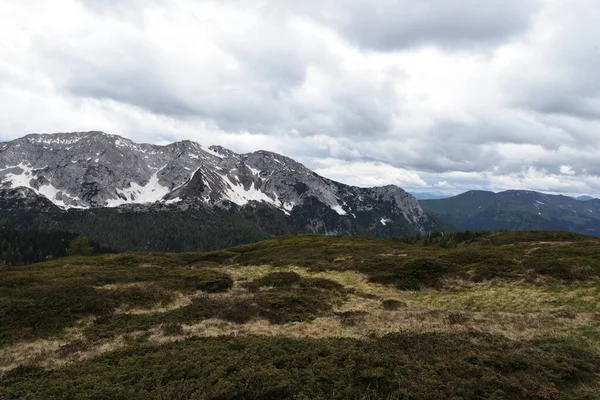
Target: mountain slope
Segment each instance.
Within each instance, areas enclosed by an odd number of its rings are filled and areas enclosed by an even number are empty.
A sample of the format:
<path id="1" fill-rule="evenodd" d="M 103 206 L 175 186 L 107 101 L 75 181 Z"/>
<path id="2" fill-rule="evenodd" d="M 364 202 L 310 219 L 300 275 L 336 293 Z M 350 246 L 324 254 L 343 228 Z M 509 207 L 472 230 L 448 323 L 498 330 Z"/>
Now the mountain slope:
<path id="1" fill-rule="evenodd" d="M 81 231 L 94 237 L 94 226 L 100 213 L 116 221 L 118 215 L 139 220 L 141 215 L 167 212 L 184 214 L 196 222 L 186 222 L 186 231 L 209 220 L 217 224 L 224 219 L 244 220 L 254 233 L 250 235 L 262 238 L 277 234 L 311 233 L 382 236 L 404 236 L 442 230 L 443 226 L 425 213 L 414 197 L 396 186 L 362 188 L 345 185 L 320 176 L 292 159 L 267 151 L 238 154 L 219 146 L 204 147 L 188 140 L 163 146 L 136 143 L 124 138 L 99 132 L 34 134 L 0 145 L 0 222 L 7 228 L 20 228 L 32 223 L 43 229 L 56 228 Z M 147 245 L 125 248 L 114 241 L 107 243 L 122 250 L 152 250 Z M 153 232 L 135 232 L 146 242 L 155 241 Z M 182 246 L 189 250 L 208 250 L 214 247 L 198 244 L 194 247 Z M 129 232 L 111 232 L 128 242 Z M 130 224 L 114 228 L 132 229 Z M 239 244 L 236 240 L 226 245 Z"/>
<path id="2" fill-rule="evenodd" d="M 513 190 L 497 193 L 482 191 L 471 191 L 446 199 L 420 201 L 423 209 L 444 221 L 454 224 L 459 229 L 490 229 L 527 230 L 535 229 L 554 230 L 564 230 L 595 235 L 600 235 L 600 200 L 580 201 L 567 196 L 557 195 L 550 195 L 532 191 Z"/>

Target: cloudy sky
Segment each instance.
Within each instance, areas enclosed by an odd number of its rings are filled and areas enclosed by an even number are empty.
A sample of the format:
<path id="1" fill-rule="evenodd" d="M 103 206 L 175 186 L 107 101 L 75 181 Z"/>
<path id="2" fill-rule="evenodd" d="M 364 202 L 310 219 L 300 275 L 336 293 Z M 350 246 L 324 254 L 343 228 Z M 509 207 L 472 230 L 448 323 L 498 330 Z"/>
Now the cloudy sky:
<path id="1" fill-rule="evenodd" d="M 164 143 L 188 138 L 204 144 L 219 144 L 239 152 L 267 149 L 293 157 L 326 177 L 361 186 L 396 184 L 411 191 L 456 193 L 471 189 L 528 189 L 551 192 L 600 195 L 600 9 L 598 0 L 105 0 L 0 0 L 0 140 L 10 140 L 30 133 L 98 130 L 118 134 L 139 142 Z"/>

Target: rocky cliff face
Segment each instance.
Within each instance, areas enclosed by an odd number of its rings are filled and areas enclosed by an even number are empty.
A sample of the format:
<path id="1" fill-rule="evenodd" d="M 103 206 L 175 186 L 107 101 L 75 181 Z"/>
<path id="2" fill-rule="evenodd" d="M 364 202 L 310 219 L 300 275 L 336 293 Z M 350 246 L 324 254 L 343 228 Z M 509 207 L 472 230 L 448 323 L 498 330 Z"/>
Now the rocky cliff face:
<path id="1" fill-rule="evenodd" d="M 2 203 L 6 208 L 12 198 L 18 198 L 21 204 L 34 204 L 24 198 L 39 197 L 48 200 L 61 210 L 115 207 L 140 210 L 140 204 L 144 204 L 143 210 L 188 209 L 191 205 L 249 212 L 258 208 L 280 213 L 290 220 L 297 221 L 297 231 L 346 234 L 385 232 L 392 234 L 426 233 L 439 227 L 423 210 L 414 197 L 396 186 L 362 188 L 345 185 L 320 176 L 294 160 L 272 152 L 261 151 L 240 155 L 219 146 L 205 147 L 190 141 L 178 142 L 163 146 L 135 143 L 125 138 L 100 132 L 77 133 L 33 134 L 0 145 L 0 182 Z"/>

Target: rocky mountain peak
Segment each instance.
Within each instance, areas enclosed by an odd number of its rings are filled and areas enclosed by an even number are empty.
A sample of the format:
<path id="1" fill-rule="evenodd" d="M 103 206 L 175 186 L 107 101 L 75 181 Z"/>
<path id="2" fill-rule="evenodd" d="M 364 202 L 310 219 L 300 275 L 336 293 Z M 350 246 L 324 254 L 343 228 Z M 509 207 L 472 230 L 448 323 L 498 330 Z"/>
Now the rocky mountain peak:
<path id="1" fill-rule="evenodd" d="M 288 216 L 298 207 L 307 204 L 319 204 L 340 216 L 356 218 L 358 214 L 377 210 L 384 215 L 375 222 L 401 217 L 417 231 L 424 232 L 429 220 L 414 197 L 394 185 L 368 189 L 348 186 L 320 176 L 293 159 L 271 152 L 262 150 L 245 154 L 238 154 L 221 146 L 206 147 L 194 142 L 186 140 L 165 145 L 139 144 L 122 137 L 100 131 L 48 134 L 32 134 L 0 145 L 0 186 L 5 189 L 26 188 L 33 193 L 47 199 L 61 209 L 111 207 L 133 204 L 162 203 L 175 206 L 187 199 L 194 199 L 210 207 L 231 203 L 240 207 L 252 204 L 260 204 L 280 211 Z"/>

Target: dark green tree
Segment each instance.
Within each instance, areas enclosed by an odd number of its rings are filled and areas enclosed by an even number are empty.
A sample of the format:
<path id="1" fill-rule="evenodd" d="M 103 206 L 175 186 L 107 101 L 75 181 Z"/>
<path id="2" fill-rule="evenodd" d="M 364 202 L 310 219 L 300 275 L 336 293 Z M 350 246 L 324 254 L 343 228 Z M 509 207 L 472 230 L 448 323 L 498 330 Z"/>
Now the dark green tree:
<path id="1" fill-rule="evenodd" d="M 90 239 L 86 236 L 78 236 L 71 241 L 69 245 L 68 252 L 69 255 L 81 255 L 85 256 L 89 255 L 94 251 L 90 243 Z"/>

